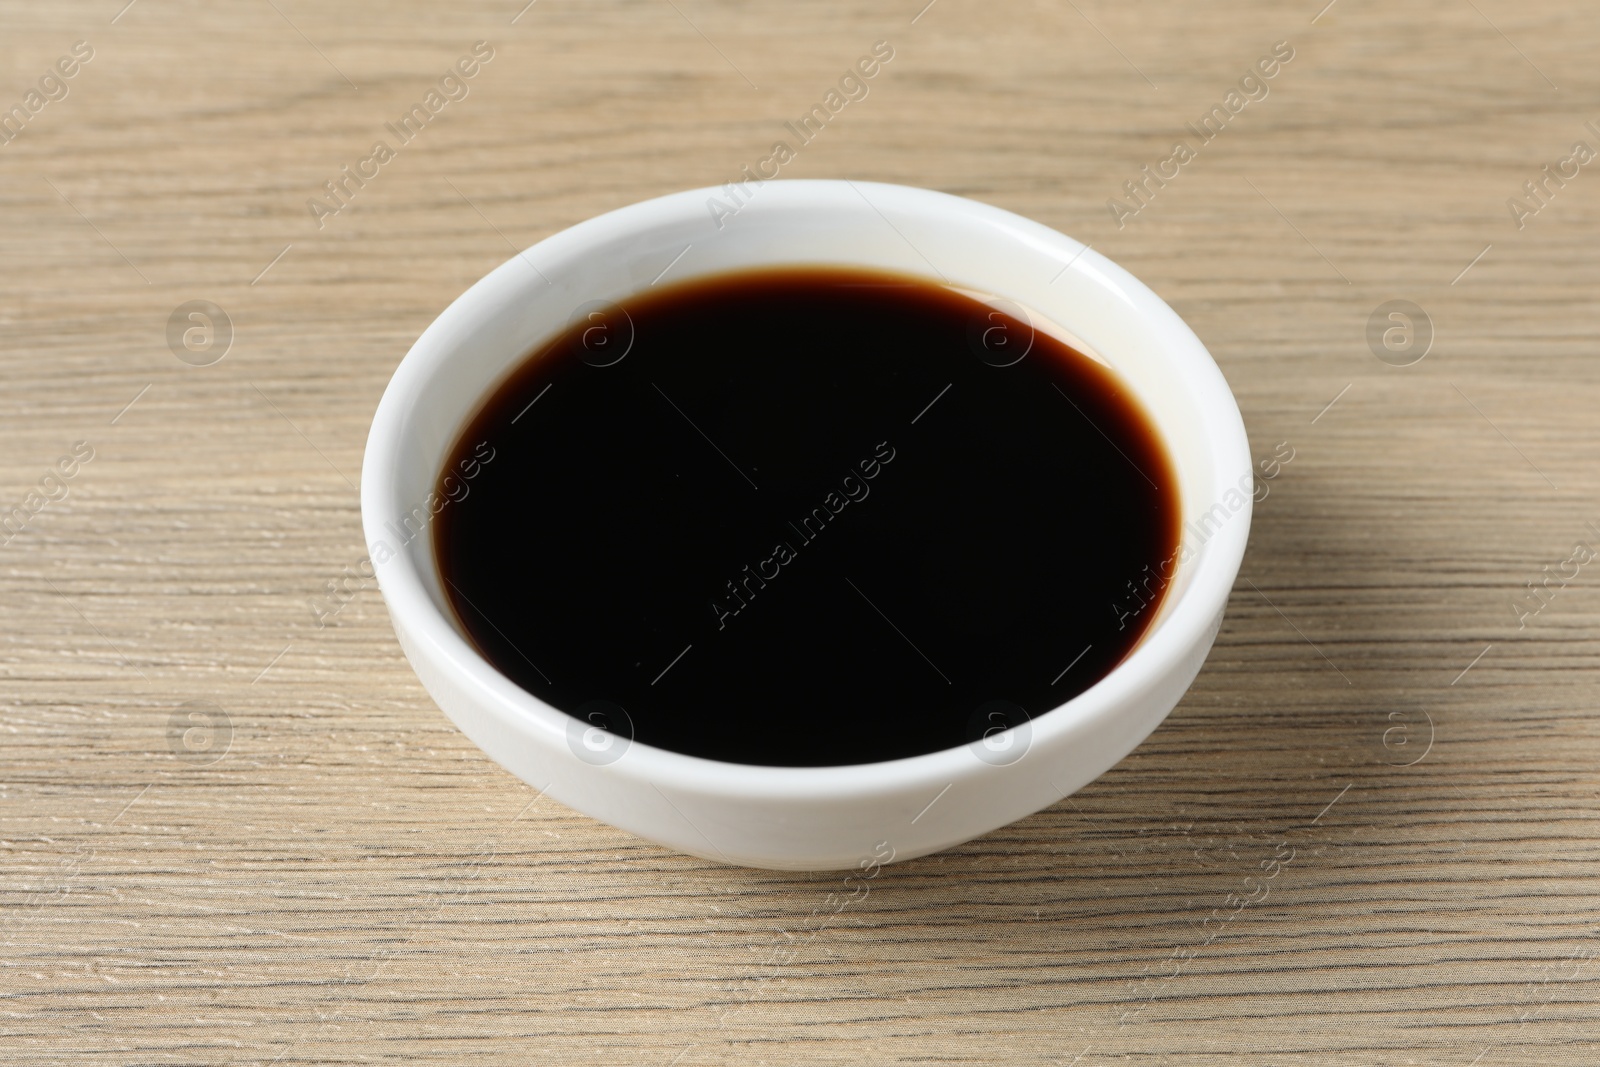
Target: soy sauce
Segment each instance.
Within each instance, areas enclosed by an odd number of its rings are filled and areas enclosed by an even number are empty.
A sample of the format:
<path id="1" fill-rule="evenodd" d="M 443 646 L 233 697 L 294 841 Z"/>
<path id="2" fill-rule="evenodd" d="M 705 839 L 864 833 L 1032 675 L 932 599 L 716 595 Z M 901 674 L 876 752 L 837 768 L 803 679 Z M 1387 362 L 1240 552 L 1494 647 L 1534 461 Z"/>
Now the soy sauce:
<path id="1" fill-rule="evenodd" d="M 575 754 L 604 763 L 635 742 L 714 760 L 769 766 L 849 765 L 896 759 L 967 745 L 992 762 L 996 729 L 1019 728 L 1098 682 L 1133 649 L 1155 616 L 1172 573 L 1181 520 L 1173 465 L 1150 419 L 1111 369 L 1032 326 L 1025 309 L 908 276 L 829 268 L 790 268 L 714 276 L 574 309 L 568 329 L 533 352 L 484 399 L 440 473 L 432 523 L 437 566 L 461 627 L 490 664 L 533 695 L 607 734 Z"/>

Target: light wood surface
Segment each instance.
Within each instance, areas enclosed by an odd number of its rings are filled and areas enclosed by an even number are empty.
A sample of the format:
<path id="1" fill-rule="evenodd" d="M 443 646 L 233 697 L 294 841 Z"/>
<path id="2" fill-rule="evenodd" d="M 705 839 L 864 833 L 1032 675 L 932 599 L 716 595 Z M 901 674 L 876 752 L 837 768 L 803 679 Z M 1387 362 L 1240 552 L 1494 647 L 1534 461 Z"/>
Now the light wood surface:
<path id="1" fill-rule="evenodd" d="M 1535 1065 L 1600 1063 L 1599 564 L 1562 566 L 1578 541 L 1599 546 L 1600 163 L 1580 168 L 1519 231 L 1505 202 L 1583 141 L 1600 150 L 1600 19 L 1578 0 L 1239 2 L 841 4 L 639 0 L 371 4 L 6 1 L 0 4 L 0 109 L 16 104 L 81 39 L 94 54 L 0 153 L 0 514 L 20 505 L 79 440 L 94 453 L 0 550 L 0 1059 L 13 1064 L 1318 1064 Z M 517 248 L 617 205 L 736 177 L 881 39 L 895 57 L 783 174 L 906 182 L 980 198 L 1086 239 L 1144 279 L 1190 322 L 1229 375 L 1261 459 L 1287 441 L 1295 457 L 1272 479 L 1216 651 L 1168 723 L 1103 779 L 1045 812 L 950 852 L 890 868 L 842 915 L 815 917 L 838 878 L 731 869 L 670 853 L 563 809 L 498 769 L 438 713 L 404 661 L 370 582 L 322 629 L 310 605 L 363 556 L 356 485 L 369 417 L 397 360 L 439 309 Z M 1295 57 L 1121 229 L 1106 204 L 1283 39 Z M 495 57 L 321 229 L 306 205 L 482 39 Z M 1368 350 L 1368 316 L 1396 298 L 1425 308 L 1437 337 L 1420 363 L 1391 367 Z M 195 367 L 168 348 L 168 316 L 192 299 L 222 306 L 235 332 L 225 359 Z M 219 731 L 173 731 L 197 707 Z"/>

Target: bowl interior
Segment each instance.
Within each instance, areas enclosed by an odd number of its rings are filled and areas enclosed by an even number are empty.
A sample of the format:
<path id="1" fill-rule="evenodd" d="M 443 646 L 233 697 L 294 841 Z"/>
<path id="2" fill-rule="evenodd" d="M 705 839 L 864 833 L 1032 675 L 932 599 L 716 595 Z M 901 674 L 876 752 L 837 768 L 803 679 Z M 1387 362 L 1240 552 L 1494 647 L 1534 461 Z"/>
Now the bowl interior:
<path id="1" fill-rule="evenodd" d="M 1141 640 L 1147 645 L 1172 616 L 1203 567 L 1214 534 L 1227 529 L 1228 556 L 1240 551 L 1252 485 L 1250 461 L 1236 407 L 1217 368 L 1191 331 L 1168 307 L 1122 269 L 1075 240 L 996 208 L 930 191 L 862 182 L 776 181 L 750 187 L 750 200 L 718 224 L 710 202 L 730 200 L 716 189 L 682 193 L 625 208 L 562 232 L 507 262 L 464 294 L 422 335 L 393 381 L 373 440 L 386 454 L 377 468 L 368 532 L 405 561 L 441 618 L 456 626 L 440 586 L 426 526 L 435 479 L 448 449 L 487 393 L 534 347 L 566 327 L 579 307 L 597 300 L 618 300 L 657 284 L 752 267 L 808 264 L 868 267 L 910 274 L 1016 302 L 1035 323 L 1110 365 L 1155 420 L 1179 475 L 1185 552 L 1158 615 Z"/>

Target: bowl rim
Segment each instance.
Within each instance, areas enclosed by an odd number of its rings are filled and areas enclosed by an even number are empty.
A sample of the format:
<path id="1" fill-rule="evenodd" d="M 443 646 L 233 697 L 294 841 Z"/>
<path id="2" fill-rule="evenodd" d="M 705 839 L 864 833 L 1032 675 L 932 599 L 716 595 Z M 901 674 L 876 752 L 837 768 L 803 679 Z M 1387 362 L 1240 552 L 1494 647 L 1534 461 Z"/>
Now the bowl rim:
<path id="1" fill-rule="evenodd" d="M 786 802 L 837 801 L 897 794 L 923 785 L 959 782 L 1015 768 L 984 763 L 963 746 L 883 762 L 817 767 L 780 767 L 722 762 L 632 742 L 623 757 L 605 766 L 584 765 L 567 748 L 568 723 L 579 721 L 514 684 L 482 657 L 429 594 L 411 552 L 402 548 L 373 569 L 397 632 L 410 640 L 406 652 L 423 655 L 491 715 L 534 735 L 558 757 L 608 775 L 712 797 Z M 826 210 L 830 202 L 870 195 L 869 205 L 933 219 L 953 213 L 990 226 L 1077 271 L 1146 319 L 1166 358 L 1181 366 L 1197 392 L 1192 400 L 1211 445 L 1213 485 L 1230 484 L 1252 469 L 1243 419 L 1224 375 L 1198 337 L 1164 301 L 1128 271 L 1087 245 L 1034 221 L 980 201 L 910 186 L 837 179 L 774 179 L 762 183 L 755 210 Z M 512 256 L 457 297 L 421 334 L 397 367 L 375 412 L 363 459 L 360 494 L 364 537 L 369 547 L 381 541 L 383 520 L 406 511 L 393 470 L 410 410 L 427 402 L 427 379 L 449 356 L 462 325 L 534 284 L 527 265 L 572 258 L 587 248 L 705 214 L 707 198 L 727 195 L 718 187 L 703 187 L 633 203 L 573 225 Z M 1246 492 L 1243 507 L 1204 540 L 1193 575 L 1130 654 L 1086 691 L 1031 719 L 1028 753 L 1055 765 L 1069 745 L 1112 720 L 1178 668 L 1198 644 L 1210 642 L 1243 560 L 1254 496 Z"/>

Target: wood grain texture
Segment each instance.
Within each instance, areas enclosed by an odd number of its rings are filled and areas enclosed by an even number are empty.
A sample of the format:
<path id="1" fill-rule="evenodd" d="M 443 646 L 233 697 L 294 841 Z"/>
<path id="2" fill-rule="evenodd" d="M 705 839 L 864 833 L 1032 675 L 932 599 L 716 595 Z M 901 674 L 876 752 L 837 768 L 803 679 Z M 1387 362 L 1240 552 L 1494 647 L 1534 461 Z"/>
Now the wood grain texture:
<path id="1" fill-rule="evenodd" d="M 80 39 L 95 55 L 0 153 L 0 513 L 18 505 L 77 440 L 95 454 L 0 550 L 0 1049 L 15 1064 L 1331 1064 L 1590 1064 L 1600 1060 L 1599 571 L 1584 567 L 1521 626 L 1513 606 L 1581 541 L 1598 543 L 1600 169 L 1583 167 L 1519 230 L 1505 203 L 1581 140 L 1600 149 L 1600 20 L 1579 0 L 1060 2 L 748 5 L 718 0 L 332 3 L 0 2 L 0 107 L 10 108 Z M 891 867 L 843 914 L 816 915 L 837 878 L 729 869 L 667 852 L 563 809 L 495 767 L 434 708 L 401 656 L 370 583 L 323 629 L 308 605 L 363 556 L 355 486 L 369 417 L 397 360 L 440 308 L 517 247 L 636 199 L 735 178 L 880 38 L 896 58 L 783 173 L 906 182 L 977 197 L 1086 239 L 1142 277 L 1192 324 L 1230 377 L 1259 457 L 1288 441 L 1295 458 L 1272 480 L 1216 652 L 1168 723 L 1103 779 L 1045 812 L 944 854 Z M 305 206 L 480 39 L 496 56 L 446 110 L 320 229 Z M 1269 87 L 1120 229 L 1105 205 L 1281 39 L 1296 51 Z M 1393 298 L 1423 306 L 1437 336 L 1421 363 L 1390 367 L 1368 350 L 1368 317 Z M 236 334 L 224 360 L 192 367 L 167 347 L 168 316 L 199 298 L 224 307 Z M 222 758 L 203 763 L 171 737 L 174 712 L 193 700 L 217 707 L 231 735 Z"/>

